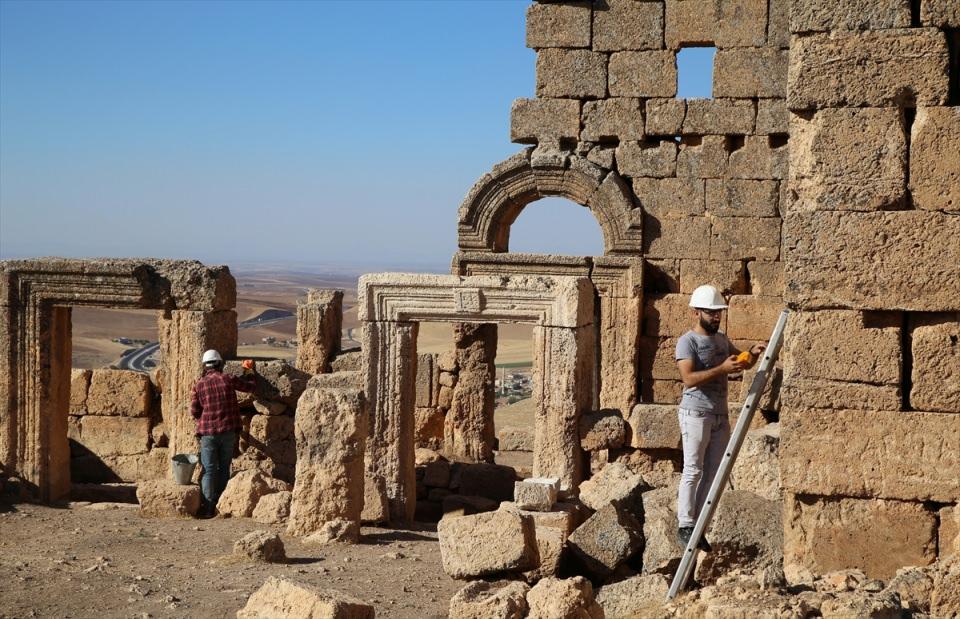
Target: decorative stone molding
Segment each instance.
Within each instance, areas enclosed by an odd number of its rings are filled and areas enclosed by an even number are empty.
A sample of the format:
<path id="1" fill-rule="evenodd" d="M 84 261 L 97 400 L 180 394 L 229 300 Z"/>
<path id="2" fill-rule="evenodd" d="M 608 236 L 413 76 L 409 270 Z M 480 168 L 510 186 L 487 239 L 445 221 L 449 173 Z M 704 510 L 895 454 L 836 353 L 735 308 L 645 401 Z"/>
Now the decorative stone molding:
<path id="1" fill-rule="evenodd" d="M 463 251 L 507 252 L 510 227 L 525 206 L 548 195 L 564 197 L 589 208 L 597 219 L 603 233 L 605 254 L 642 255 L 642 210 L 635 207 L 632 191 L 626 182 L 615 172 L 606 170 L 577 155 L 562 151 L 537 151 L 527 149 L 492 167 L 491 171 L 480 178 L 469 191 L 459 210 L 458 233 L 458 247 Z"/>
<path id="2" fill-rule="evenodd" d="M 560 478 L 562 491 L 573 491 L 582 478 L 583 456 L 579 443 L 578 417 L 593 402 L 594 316 L 593 285 L 584 277 L 553 277 L 533 275 L 480 276 L 432 275 L 379 273 L 360 277 L 358 315 L 364 326 L 363 353 L 365 357 L 366 393 L 372 412 L 370 439 L 367 443 L 365 464 L 368 477 L 383 477 L 392 521 L 412 521 L 416 500 L 413 441 L 416 367 L 416 335 L 419 321 L 470 323 L 494 323 L 505 322 L 534 324 L 534 374 L 538 379 L 534 475 Z"/>

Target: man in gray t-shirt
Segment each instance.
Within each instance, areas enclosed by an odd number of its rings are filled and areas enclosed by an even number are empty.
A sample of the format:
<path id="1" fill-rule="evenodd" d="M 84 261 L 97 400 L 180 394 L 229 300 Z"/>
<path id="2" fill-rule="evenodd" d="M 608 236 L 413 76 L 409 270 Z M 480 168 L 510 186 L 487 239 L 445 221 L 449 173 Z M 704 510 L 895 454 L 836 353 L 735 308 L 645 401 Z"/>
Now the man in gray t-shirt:
<path id="1" fill-rule="evenodd" d="M 761 343 L 750 348 L 750 362 L 736 360 L 740 352 L 719 329 L 727 305 L 722 295 L 712 286 L 701 286 L 692 293 L 690 304 L 695 318 L 693 329 L 681 336 L 677 343 L 675 356 L 684 388 L 678 411 L 683 451 L 683 469 L 678 492 L 678 540 L 683 547 L 689 542 L 697 518 L 704 504 L 730 435 L 728 415 L 728 375 L 750 368 L 766 347 Z M 704 536 L 700 541 L 700 548 L 709 552 L 710 547 Z"/>

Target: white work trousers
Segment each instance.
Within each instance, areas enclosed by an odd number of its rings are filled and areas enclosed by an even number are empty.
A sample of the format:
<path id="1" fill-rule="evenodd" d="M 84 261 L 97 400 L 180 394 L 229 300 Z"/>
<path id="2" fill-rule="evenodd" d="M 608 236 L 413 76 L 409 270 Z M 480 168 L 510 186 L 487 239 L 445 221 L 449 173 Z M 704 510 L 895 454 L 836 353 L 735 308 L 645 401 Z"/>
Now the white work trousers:
<path id="1" fill-rule="evenodd" d="M 729 416 L 678 408 L 678 418 L 681 432 L 683 453 L 683 468 L 678 493 L 677 515 L 680 527 L 693 527 L 705 502 L 707 495 L 723 456 L 724 450 L 730 437 Z"/>

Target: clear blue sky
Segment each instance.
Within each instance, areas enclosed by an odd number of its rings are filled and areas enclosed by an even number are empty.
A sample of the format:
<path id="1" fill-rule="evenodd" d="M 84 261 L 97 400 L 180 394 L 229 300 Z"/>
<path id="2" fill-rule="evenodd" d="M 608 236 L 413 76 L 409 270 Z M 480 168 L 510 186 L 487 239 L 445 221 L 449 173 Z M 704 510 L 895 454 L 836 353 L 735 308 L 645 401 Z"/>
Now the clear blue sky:
<path id="1" fill-rule="evenodd" d="M 496 163 L 522 148 L 509 142 L 509 108 L 514 97 L 533 97 L 535 53 L 524 46 L 525 1 L 191 2 L 0 2 L 0 257 L 45 255 L 194 257 L 209 262 L 290 261 L 446 268 L 455 249 L 457 206 L 474 181 Z M 601 252 L 601 233 L 587 210 L 568 203 L 542 201 L 528 207 L 513 228 L 511 249 L 580 254 Z"/>

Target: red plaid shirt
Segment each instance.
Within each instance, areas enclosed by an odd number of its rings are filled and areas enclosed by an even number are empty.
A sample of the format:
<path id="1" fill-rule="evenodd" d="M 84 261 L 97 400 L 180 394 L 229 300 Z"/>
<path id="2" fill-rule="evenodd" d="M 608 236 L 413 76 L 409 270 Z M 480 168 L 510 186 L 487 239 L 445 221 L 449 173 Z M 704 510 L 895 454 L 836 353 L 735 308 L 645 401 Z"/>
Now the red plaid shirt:
<path id="1" fill-rule="evenodd" d="M 212 435 L 241 430 L 241 421 L 236 391 L 253 392 L 256 385 L 255 377 L 251 375 L 240 377 L 232 376 L 209 368 L 194 387 L 192 393 L 191 414 L 197 421 L 197 435 Z"/>

